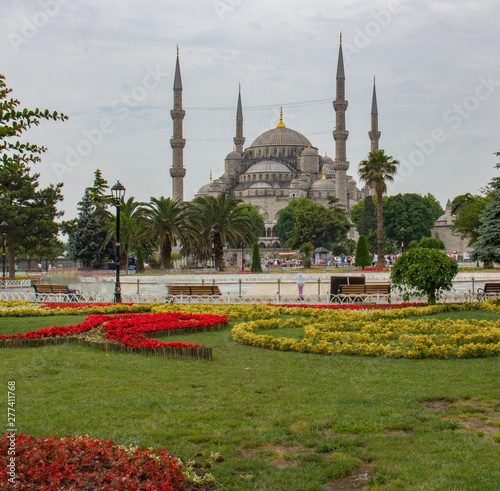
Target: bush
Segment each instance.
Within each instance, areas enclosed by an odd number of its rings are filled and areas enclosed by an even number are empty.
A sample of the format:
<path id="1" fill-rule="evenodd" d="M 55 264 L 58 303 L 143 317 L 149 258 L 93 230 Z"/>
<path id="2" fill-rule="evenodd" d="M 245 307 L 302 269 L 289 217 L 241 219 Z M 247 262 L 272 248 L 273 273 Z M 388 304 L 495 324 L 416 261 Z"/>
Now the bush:
<path id="1" fill-rule="evenodd" d="M 358 241 L 356 250 L 355 261 L 355 266 L 364 268 L 366 266 L 370 266 L 372 261 L 369 252 L 367 238 L 363 235 L 361 235 Z"/>
<path id="2" fill-rule="evenodd" d="M 403 292 L 403 297 L 406 301 L 411 294 L 426 295 L 430 305 L 435 304 L 440 295 L 444 292 L 452 289 L 452 281 L 458 272 L 458 267 L 457 262 L 435 249 L 419 248 L 415 248 L 410 250 L 399 256 L 392 267 L 390 280 L 393 286 L 399 289 Z"/>
<path id="3" fill-rule="evenodd" d="M 445 251 L 446 247 L 444 243 L 441 239 L 437 238 L 429 237 L 425 237 L 420 240 L 420 241 L 418 245 L 419 248 L 425 248 L 432 249 L 441 250 Z"/>
<path id="4" fill-rule="evenodd" d="M 259 247 L 257 243 L 253 244 L 252 256 L 251 271 L 254 272 L 262 272 L 262 268 L 260 254 Z"/>
<path id="5" fill-rule="evenodd" d="M 305 243 L 300 246 L 300 251 L 304 254 L 303 261 L 303 267 L 306 268 L 310 268 L 312 264 L 312 260 L 311 256 L 313 251 L 315 250 L 314 245 L 310 242 L 306 243 Z"/>

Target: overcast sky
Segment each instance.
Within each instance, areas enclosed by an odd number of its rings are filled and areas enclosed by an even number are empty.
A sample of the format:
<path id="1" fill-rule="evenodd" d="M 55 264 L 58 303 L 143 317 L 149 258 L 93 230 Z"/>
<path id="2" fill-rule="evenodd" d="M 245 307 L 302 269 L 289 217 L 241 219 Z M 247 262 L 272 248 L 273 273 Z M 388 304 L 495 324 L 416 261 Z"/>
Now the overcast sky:
<path id="1" fill-rule="evenodd" d="M 127 189 L 127 196 L 148 202 L 151 196 L 171 196 L 172 128 L 173 81 L 177 43 L 179 47 L 183 87 L 185 152 L 184 198 L 189 201 L 208 180 L 211 168 L 215 179 L 223 173 L 225 155 L 232 151 L 238 86 L 241 81 L 246 147 L 261 133 L 276 126 L 282 105 L 285 125 L 304 134 L 321 153 L 334 157 L 334 120 L 335 78 L 340 34 L 342 30 L 346 83 L 349 174 L 358 181 L 357 168 L 370 149 L 369 137 L 372 84 L 376 74 L 381 149 L 401 162 L 399 173 L 389 193 L 433 193 L 444 207 L 447 199 L 466 192 L 477 193 L 497 172 L 493 167 L 500 159 L 493 154 L 500 149 L 500 3 L 495 0 L 342 1 L 332 0 L 162 0 L 121 1 L 99 0 L 0 0 L 1 56 L 0 71 L 24 107 L 54 109 L 70 116 L 66 123 L 45 122 L 28 133 L 28 140 L 49 148 L 38 167 L 41 184 L 63 182 L 65 219 L 77 216 L 76 206 L 98 167 L 112 186 L 118 178 Z"/>

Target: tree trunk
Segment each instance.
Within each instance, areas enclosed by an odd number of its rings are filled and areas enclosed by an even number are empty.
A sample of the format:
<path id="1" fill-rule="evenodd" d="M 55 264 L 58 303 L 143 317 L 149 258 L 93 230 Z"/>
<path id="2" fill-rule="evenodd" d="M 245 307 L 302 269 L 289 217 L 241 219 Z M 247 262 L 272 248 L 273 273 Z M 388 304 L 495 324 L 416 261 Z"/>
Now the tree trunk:
<path id="1" fill-rule="evenodd" d="M 384 251 L 384 241 L 383 218 L 383 206 L 382 193 L 377 191 L 376 193 L 377 203 L 377 254 L 378 256 L 376 266 L 378 268 L 385 268 Z"/>
<path id="2" fill-rule="evenodd" d="M 163 241 L 162 253 L 163 269 L 171 269 L 172 264 L 171 263 L 171 256 L 172 246 L 170 240 L 166 239 Z"/>

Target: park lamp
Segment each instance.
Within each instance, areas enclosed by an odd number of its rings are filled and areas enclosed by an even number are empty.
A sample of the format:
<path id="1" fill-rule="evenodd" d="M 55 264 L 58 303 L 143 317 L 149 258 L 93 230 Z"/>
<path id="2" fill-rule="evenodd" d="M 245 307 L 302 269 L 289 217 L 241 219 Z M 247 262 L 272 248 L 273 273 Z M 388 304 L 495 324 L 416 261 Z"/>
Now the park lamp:
<path id="1" fill-rule="evenodd" d="M 6 233 L 8 228 L 8 224 L 6 221 L 2 221 L 0 225 L 1 230 L 2 234 L 2 279 L 5 283 L 6 269 L 6 256 L 5 252 L 6 244 Z"/>
<path id="2" fill-rule="evenodd" d="M 115 292 L 114 299 L 115 303 L 122 303 L 121 289 L 120 278 L 121 257 L 120 246 L 120 206 L 124 199 L 126 189 L 118 180 L 117 183 L 111 188 L 111 192 L 115 202 L 116 210 L 116 269 Z"/>
<path id="3" fill-rule="evenodd" d="M 215 271 L 215 236 L 216 232 L 215 228 L 212 227 L 210 231 L 211 237 L 211 247 L 212 261 L 214 269 Z"/>

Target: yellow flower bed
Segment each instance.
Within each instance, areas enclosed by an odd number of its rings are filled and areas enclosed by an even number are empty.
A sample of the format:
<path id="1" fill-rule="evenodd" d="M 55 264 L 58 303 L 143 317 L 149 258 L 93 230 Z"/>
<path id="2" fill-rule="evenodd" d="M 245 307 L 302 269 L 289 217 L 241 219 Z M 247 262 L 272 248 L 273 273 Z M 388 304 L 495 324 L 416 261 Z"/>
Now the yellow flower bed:
<path id="1" fill-rule="evenodd" d="M 386 311 L 378 310 L 367 311 L 329 310 L 314 313 L 309 309 L 301 309 L 298 313 L 310 317 L 297 319 L 294 323 L 277 319 L 256 321 L 236 325 L 232 331 L 233 338 L 236 342 L 269 349 L 324 354 L 335 354 L 417 359 L 422 358 L 470 358 L 496 356 L 500 356 L 500 322 L 481 321 L 421 319 L 409 321 L 406 317 L 428 315 L 443 311 L 476 309 L 498 312 L 499 308 L 495 305 L 486 302 L 481 304 L 471 304 L 459 306 L 437 306 Z M 286 327 L 304 327 L 304 340 L 280 338 L 255 333 L 260 330 L 280 329 Z"/>

